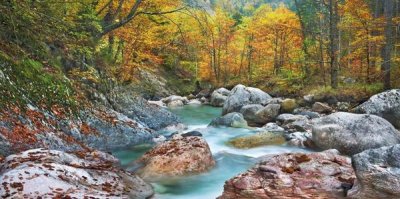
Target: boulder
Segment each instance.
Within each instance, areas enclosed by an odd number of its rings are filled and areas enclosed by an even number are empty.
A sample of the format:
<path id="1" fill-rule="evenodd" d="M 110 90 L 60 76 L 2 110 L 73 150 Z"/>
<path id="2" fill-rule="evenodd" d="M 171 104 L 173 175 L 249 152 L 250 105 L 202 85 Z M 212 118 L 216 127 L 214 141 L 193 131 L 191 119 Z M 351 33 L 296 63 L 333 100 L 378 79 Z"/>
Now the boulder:
<path id="1" fill-rule="evenodd" d="M 230 93 L 230 91 L 224 88 L 220 88 L 216 90 L 211 94 L 210 103 L 211 105 L 217 107 L 223 107 L 224 104 Z"/>
<path id="2" fill-rule="evenodd" d="M 293 114 L 297 115 L 301 115 L 305 116 L 310 119 L 312 119 L 319 118 L 320 116 L 320 114 L 316 112 L 311 111 L 301 108 L 297 108 L 299 109 L 295 109 L 293 112 Z"/>
<path id="3" fill-rule="evenodd" d="M 315 102 L 314 97 L 314 95 L 310 94 L 308 95 L 303 96 L 303 98 L 304 102 L 311 105 L 312 104 Z"/>
<path id="4" fill-rule="evenodd" d="M 184 105 L 184 103 L 182 101 L 178 100 L 174 101 L 173 101 L 167 104 L 168 107 L 170 108 L 183 107 Z"/>
<path id="5" fill-rule="evenodd" d="M 312 141 L 312 133 L 308 132 L 293 132 L 295 133 L 285 134 L 285 138 L 288 140 L 287 143 L 288 145 L 293 146 L 304 148 L 314 148 L 314 145 Z"/>
<path id="6" fill-rule="evenodd" d="M 357 198 L 361 199 L 366 198 L 400 198 L 400 145 L 389 146 L 376 149 L 367 150 L 353 156 L 352 158 L 352 162 L 357 178 L 357 180 L 354 186 L 349 193 L 350 198 Z"/>
<path id="7" fill-rule="evenodd" d="M 269 122 L 274 121 L 276 116 L 279 114 L 280 106 L 279 104 L 268 104 L 265 108 L 261 105 L 257 104 L 249 104 L 251 105 L 246 105 L 242 107 L 240 111 L 243 115 L 245 119 L 250 125 L 257 126 L 261 126 Z"/>
<path id="8" fill-rule="evenodd" d="M 209 98 L 211 93 L 210 89 L 204 89 L 200 91 L 199 91 L 197 95 L 196 94 L 196 98 L 204 98 L 202 97 L 206 98 Z"/>
<path id="9" fill-rule="evenodd" d="M 267 104 L 263 109 L 259 110 L 256 114 L 257 119 L 257 123 L 263 125 L 269 122 L 275 121 L 276 117 L 279 115 L 280 105 L 278 104 Z"/>
<path id="10" fill-rule="evenodd" d="M 2 185 L 0 188 L 0 196 L 3 198 L 98 198 L 134 198 L 143 199 L 151 197 L 154 193 L 152 187 L 140 178 L 113 165 L 118 164 L 118 160 L 112 156 L 98 151 L 78 153 L 78 155 L 71 154 L 55 150 L 33 149 L 21 153 L 9 156 L 4 161 L 4 163 L 0 169 L 0 181 Z"/>
<path id="11" fill-rule="evenodd" d="M 312 132 L 313 136 L 313 140 L 317 147 L 324 149 L 331 149 L 333 148 L 339 150 L 342 154 L 352 155 L 361 152 L 365 150 L 398 144 L 400 141 L 400 134 L 389 122 L 382 118 L 377 116 L 364 114 L 356 114 L 343 112 L 340 112 L 312 120 L 313 125 Z"/>
<path id="12" fill-rule="evenodd" d="M 173 95 L 162 99 L 160 100 L 166 104 L 168 104 L 175 101 L 180 101 L 185 104 L 189 102 L 188 101 L 187 97 L 177 96 L 178 95 Z"/>
<path id="13" fill-rule="evenodd" d="M 295 99 L 284 99 L 281 104 L 281 112 L 286 113 L 292 113 L 297 106 L 298 106 Z"/>
<path id="14" fill-rule="evenodd" d="M 393 89 L 395 90 L 390 90 L 373 96 L 367 101 L 359 106 L 355 108 L 355 112 L 360 113 L 362 113 L 373 114 L 384 118 L 390 122 L 398 129 L 400 129 L 400 89 Z"/>
<path id="15" fill-rule="evenodd" d="M 348 102 L 338 102 L 336 105 L 338 111 L 344 112 L 348 112 L 350 110 L 351 104 Z"/>
<path id="16" fill-rule="evenodd" d="M 259 89 L 250 87 L 246 87 L 242 85 L 236 85 L 232 90 L 225 102 L 223 108 L 223 115 L 233 112 L 239 112 L 241 108 L 245 105 L 252 104 L 261 104 L 267 100 L 271 98 L 271 96 Z"/>
<path id="17" fill-rule="evenodd" d="M 146 180 L 152 181 L 159 179 L 177 176 L 182 176 L 196 174 L 207 171 L 215 165 L 215 162 L 213 158 L 209 147 L 207 143 L 203 138 L 196 136 L 181 137 L 177 136 L 170 140 L 154 147 L 154 148 L 143 155 L 137 162 L 143 166 L 136 172 Z"/>
<path id="18" fill-rule="evenodd" d="M 279 133 L 263 132 L 261 133 L 257 133 L 253 135 L 246 136 L 235 138 L 232 139 L 228 141 L 228 144 L 231 145 L 236 148 L 246 149 L 269 145 L 281 145 L 285 143 L 286 141 L 283 135 Z"/>
<path id="19" fill-rule="evenodd" d="M 284 132 L 284 128 L 281 127 L 275 123 L 268 123 L 262 127 L 263 130 L 271 132 Z"/>
<path id="20" fill-rule="evenodd" d="M 311 130 L 312 127 L 311 124 L 310 120 L 305 116 L 301 115 L 285 114 L 280 114 L 276 119 L 277 123 L 287 130 L 304 131 Z"/>
<path id="21" fill-rule="evenodd" d="M 200 100 L 196 99 L 191 99 L 190 101 L 189 99 L 188 105 L 201 105 L 202 103 Z"/>
<path id="22" fill-rule="evenodd" d="M 243 128 L 248 126 L 246 121 L 241 113 L 237 113 L 233 112 L 235 113 L 230 113 L 225 115 L 218 118 L 213 119 L 209 125 L 210 126 L 219 127 L 217 126 L 222 126 L 239 128 Z"/>
<path id="23" fill-rule="evenodd" d="M 307 154 L 299 153 L 292 153 L 276 155 L 271 155 L 263 157 L 261 162 L 254 167 L 243 173 L 236 176 L 225 182 L 223 194 L 217 199 L 240 199 L 251 198 L 264 199 L 273 198 L 298 198 L 329 199 L 342 198 L 345 196 L 347 191 L 353 184 L 355 177 L 351 164 L 350 158 L 340 156 L 336 150 L 323 151 L 325 152 Z"/>
<path id="24" fill-rule="evenodd" d="M 312 109 L 314 112 L 328 114 L 332 112 L 332 108 L 327 104 L 319 102 L 317 102 L 313 104 Z"/>
<path id="25" fill-rule="evenodd" d="M 250 124 L 255 124 L 259 122 L 260 122 L 259 119 L 256 114 L 259 111 L 264 108 L 262 105 L 256 104 L 250 104 L 243 106 L 240 110 L 240 112 L 243 116 L 246 121 Z"/>

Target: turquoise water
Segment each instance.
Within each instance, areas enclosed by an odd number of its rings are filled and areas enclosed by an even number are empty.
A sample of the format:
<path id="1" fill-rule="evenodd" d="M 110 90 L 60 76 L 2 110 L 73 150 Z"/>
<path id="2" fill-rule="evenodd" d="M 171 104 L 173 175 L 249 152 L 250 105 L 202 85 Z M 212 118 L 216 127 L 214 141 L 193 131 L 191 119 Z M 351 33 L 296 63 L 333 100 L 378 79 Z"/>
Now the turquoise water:
<path id="1" fill-rule="evenodd" d="M 234 176 L 245 171 L 256 163 L 256 158 L 268 154 L 276 154 L 290 152 L 306 152 L 303 149 L 285 146 L 268 146 L 250 149 L 236 149 L 226 145 L 227 141 L 236 137 L 253 134 L 259 130 L 255 129 L 218 128 L 206 128 L 212 119 L 221 115 L 221 109 L 208 106 L 190 105 L 180 108 L 170 110 L 181 117 L 183 123 L 188 126 L 188 131 L 195 130 L 201 132 L 208 143 L 216 161 L 216 166 L 208 172 L 203 174 L 178 178 L 170 179 L 167 181 L 161 181 L 153 184 L 156 191 L 156 199 L 211 199 L 217 197 L 222 194 L 224 182 Z M 127 166 L 129 162 L 131 162 L 139 157 L 152 147 L 150 146 L 138 146 L 127 150 L 115 152 L 114 155 L 120 159 L 123 166 Z"/>

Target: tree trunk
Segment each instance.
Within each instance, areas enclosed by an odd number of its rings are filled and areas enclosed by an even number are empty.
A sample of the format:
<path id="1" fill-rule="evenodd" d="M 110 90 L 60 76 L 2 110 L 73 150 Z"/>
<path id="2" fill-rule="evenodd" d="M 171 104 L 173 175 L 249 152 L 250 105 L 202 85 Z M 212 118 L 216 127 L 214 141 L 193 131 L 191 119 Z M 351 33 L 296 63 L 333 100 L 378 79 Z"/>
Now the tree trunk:
<path id="1" fill-rule="evenodd" d="M 391 69 L 391 56 L 393 44 L 393 19 L 392 21 L 393 15 L 393 0 L 385 0 L 384 3 L 384 14 L 386 23 L 384 32 L 385 38 L 385 43 L 382 49 L 381 54 L 381 55 L 383 62 L 381 67 L 383 79 L 384 88 L 386 89 L 390 89 L 391 87 L 391 79 L 390 75 Z"/>
<path id="2" fill-rule="evenodd" d="M 330 58 L 331 78 L 331 87 L 335 89 L 338 87 L 338 55 L 339 43 L 338 45 L 339 39 L 339 35 L 338 24 L 339 20 L 338 11 L 338 1 L 336 0 L 329 0 L 329 13 L 330 23 L 329 21 L 330 29 Z"/>

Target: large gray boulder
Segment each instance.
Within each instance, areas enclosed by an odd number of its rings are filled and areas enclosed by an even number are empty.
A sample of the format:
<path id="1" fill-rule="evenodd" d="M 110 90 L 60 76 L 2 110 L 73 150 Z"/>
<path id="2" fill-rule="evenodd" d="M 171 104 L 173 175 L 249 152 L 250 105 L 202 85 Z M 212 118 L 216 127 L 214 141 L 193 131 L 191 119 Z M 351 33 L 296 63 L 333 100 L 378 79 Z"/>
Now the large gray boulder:
<path id="1" fill-rule="evenodd" d="M 225 103 L 224 102 L 223 111 L 223 115 L 233 112 L 239 112 L 241 108 L 245 105 L 252 104 L 261 104 L 265 102 L 267 100 L 271 98 L 271 96 L 263 91 L 257 88 L 247 87 L 244 86 L 239 84 L 233 88 Z"/>
<path id="2" fill-rule="evenodd" d="M 240 111 L 243 115 L 245 120 L 250 124 L 248 125 L 256 126 L 260 126 L 264 125 L 269 122 L 274 121 L 277 115 L 278 117 L 281 105 L 277 104 L 270 104 L 265 107 L 261 105 L 257 104 L 249 104 L 251 105 L 246 105 L 242 107 Z"/>
<path id="3" fill-rule="evenodd" d="M 317 147 L 324 149 L 331 149 L 333 148 L 339 150 L 342 154 L 352 155 L 364 151 L 364 150 L 394 145 L 400 143 L 400 134 L 389 122 L 382 118 L 377 116 L 364 114 L 357 114 L 342 112 L 338 112 L 333 114 L 313 120 L 312 138 Z"/>
<path id="4" fill-rule="evenodd" d="M 235 113 L 230 113 L 225 115 L 218 118 L 213 119 L 209 126 L 219 127 L 220 126 L 232 127 L 239 128 L 247 127 L 247 121 L 246 121 L 241 113 L 239 113 L 233 112 Z"/>
<path id="5" fill-rule="evenodd" d="M 210 103 L 210 105 L 217 107 L 223 107 L 224 104 L 230 93 L 231 92 L 227 89 L 224 88 L 220 88 L 216 90 L 211 94 Z"/>
<path id="6" fill-rule="evenodd" d="M 357 198 L 361 199 L 368 198 L 400 198 L 400 145 L 396 145 L 389 147 L 384 147 L 376 149 L 367 150 L 352 157 L 352 162 L 357 178 L 355 186 L 350 190 L 349 195 L 352 198 Z"/>
<path id="7" fill-rule="evenodd" d="M 384 118 L 390 122 L 398 129 L 400 129 L 400 89 L 393 89 L 395 90 L 390 90 L 373 96 L 367 101 L 354 109 L 358 113 L 364 113 L 377 115 Z"/>
<path id="8" fill-rule="evenodd" d="M 114 165 L 118 165 L 118 159 L 108 154 L 97 151 L 80 153 L 76 155 L 54 150 L 37 149 L 33 149 L 17 154 L 8 156 L 4 161 L 0 169 L 0 184 L 0 197 L 5 198 L 116 198 L 134 198 L 141 199 L 150 198 L 154 193 L 152 187 L 134 174 L 125 171 Z"/>
<path id="9" fill-rule="evenodd" d="M 256 115 L 257 112 L 264 108 L 262 105 L 258 104 L 249 104 L 244 106 L 240 109 L 240 113 L 242 114 L 244 118 L 248 123 L 253 124 L 258 123 L 258 119 Z"/>

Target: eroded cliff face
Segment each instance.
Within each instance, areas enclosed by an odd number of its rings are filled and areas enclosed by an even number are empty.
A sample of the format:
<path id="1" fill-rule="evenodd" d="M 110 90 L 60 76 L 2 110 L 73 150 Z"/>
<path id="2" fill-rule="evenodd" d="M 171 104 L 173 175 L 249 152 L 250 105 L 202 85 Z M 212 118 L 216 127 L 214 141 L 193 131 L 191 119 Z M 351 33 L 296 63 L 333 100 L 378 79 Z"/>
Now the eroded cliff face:
<path id="1" fill-rule="evenodd" d="M 70 108 L 55 105 L 51 107 L 37 106 L 29 104 L 21 107 L 15 106 L 9 106 L 0 111 L 0 155 L 5 156 L 25 150 L 36 148 L 44 148 L 65 151 L 72 151 L 88 149 L 95 149 L 107 151 L 123 148 L 134 145 L 153 142 L 153 138 L 157 135 L 155 131 L 179 123 L 179 118 L 167 110 L 154 105 L 148 104 L 147 101 L 131 92 L 125 92 L 130 88 L 118 88 L 112 93 L 103 94 L 93 89 L 89 92 L 94 96 L 98 96 L 84 102 L 74 114 Z"/>

